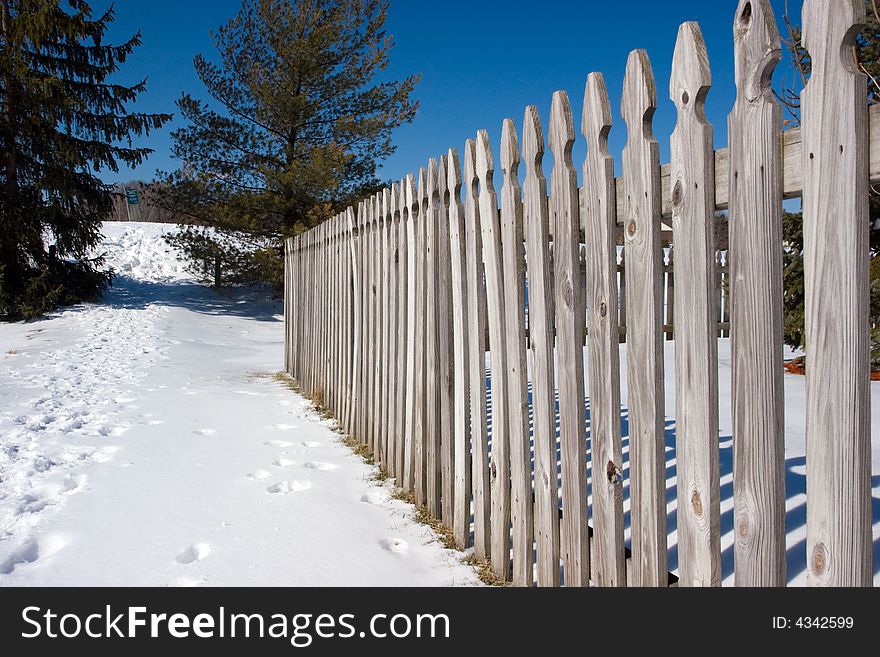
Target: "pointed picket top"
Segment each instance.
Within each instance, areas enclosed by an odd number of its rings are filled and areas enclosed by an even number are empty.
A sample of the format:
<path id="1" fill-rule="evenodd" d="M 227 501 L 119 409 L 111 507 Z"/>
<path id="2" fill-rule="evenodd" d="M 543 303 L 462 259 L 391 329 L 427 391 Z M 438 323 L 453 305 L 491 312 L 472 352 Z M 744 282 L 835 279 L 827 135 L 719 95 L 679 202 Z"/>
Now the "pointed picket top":
<path id="1" fill-rule="evenodd" d="M 448 207 L 450 200 L 448 192 L 449 188 L 448 171 L 448 157 L 444 154 L 439 158 L 438 175 L 438 182 L 440 201 L 444 206 Z"/>
<path id="2" fill-rule="evenodd" d="M 424 210 L 428 197 L 427 168 L 421 167 L 418 174 L 416 203 L 415 204 L 418 209 L 418 215 L 419 217 Z"/>
<path id="3" fill-rule="evenodd" d="M 481 196 L 485 194 L 495 195 L 494 183 L 493 183 L 495 167 L 488 132 L 485 130 L 481 130 L 477 133 L 476 146 L 476 172 L 481 184 L 480 190 Z"/>
<path id="4" fill-rule="evenodd" d="M 808 50 L 811 57 L 812 69 L 811 78 L 822 75 L 826 62 L 830 63 L 829 53 L 838 52 L 843 67 L 853 72 L 857 72 L 856 63 L 850 49 L 844 46 L 852 43 L 857 34 L 857 28 L 866 22 L 866 8 L 863 0 L 837 0 L 833 2 L 826 0 L 804 0 L 802 12 L 802 44 Z"/>
<path id="5" fill-rule="evenodd" d="M 518 187 L 519 183 L 517 175 L 520 162 L 520 152 L 517 133 L 514 121 L 511 119 L 505 119 L 503 123 L 501 144 L 500 149 L 500 157 L 501 165 L 504 176 L 504 185 L 510 184 Z"/>
<path id="6" fill-rule="evenodd" d="M 574 170 L 571 158 L 571 152 L 575 137 L 574 122 L 569 98 L 565 91 L 558 91 L 553 94 L 549 134 L 549 144 L 555 160 L 554 166 L 562 166 Z"/>
<path id="7" fill-rule="evenodd" d="M 523 126 L 523 142 L 522 155 L 525 162 L 527 178 L 532 176 L 539 177 L 543 176 L 542 165 L 545 148 L 542 126 L 538 109 L 533 105 L 529 105 L 525 111 Z"/>
<path id="8" fill-rule="evenodd" d="M 597 150 L 599 155 L 605 158 L 610 158 L 611 156 L 608 150 L 608 135 L 611 129 L 613 121 L 611 107 L 606 85 L 602 73 L 589 73 L 585 91 L 584 107 L 582 117 L 582 133 L 586 140 L 589 151 Z"/>
<path id="9" fill-rule="evenodd" d="M 447 183 L 451 198 L 449 202 L 453 203 L 461 199 L 462 178 L 461 171 L 461 165 L 458 150 L 454 148 L 448 150 L 447 163 Z"/>
<path id="10" fill-rule="evenodd" d="M 436 158 L 430 158 L 427 170 L 427 181 L 425 191 L 429 204 L 432 204 L 440 200 L 439 164 Z"/>
<path id="11" fill-rule="evenodd" d="M 740 0 L 734 21 L 735 76 L 738 102 L 753 102 L 762 97 L 768 101 L 773 103 L 773 94 L 771 84 L 772 75 L 782 56 L 780 35 L 769 0 Z"/>
<path id="12" fill-rule="evenodd" d="M 464 164 L 464 182 L 466 197 L 468 199 L 476 200 L 479 181 L 477 174 L 476 159 L 476 140 L 467 140 L 465 145 Z"/>
<path id="13" fill-rule="evenodd" d="M 652 121 L 658 102 L 655 78 L 647 51 L 642 49 L 637 49 L 630 53 L 627 64 L 621 106 L 621 114 L 628 127 L 629 142 L 634 142 L 640 136 L 650 140 L 654 140 L 652 125 Z"/>
<path id="14" fill-rule="evenodd" d="M 391 195 L 391 189 L 387 187 L 382 189 L 382 211 L 383 223 L 389 221 L 393 213 Z"/>
<path id="15" fill-rule="evenodd" d="M 706 45 L 699 24 L 695 22 L 686 22 L 680 27 L 674 53 L 670 86 L 670 96 L 680 114 L 695 110 L 699 119 L 705 121 L 705 101 L 712 84 L 711 72 Z"/>
<path id="16" fill-rule="evenodd" d="M 415 180 L 412 174 L 408 174 L 403 184 L 403 194 L 405 201 L 404 201 L 407 212 L 408 218 L 412 216 L 414 208 L 417 206 L 418 200 L 416 193 Z"/>
<path id="17" fill-rule="evenodd" d="M 400 187 L 399 183 L 392 183 L 390 191 L 389 211 L 390 219 L 392 222 L 397 220 L 397 216 L 400 211 L 400 202 L 399 193 Z"/>

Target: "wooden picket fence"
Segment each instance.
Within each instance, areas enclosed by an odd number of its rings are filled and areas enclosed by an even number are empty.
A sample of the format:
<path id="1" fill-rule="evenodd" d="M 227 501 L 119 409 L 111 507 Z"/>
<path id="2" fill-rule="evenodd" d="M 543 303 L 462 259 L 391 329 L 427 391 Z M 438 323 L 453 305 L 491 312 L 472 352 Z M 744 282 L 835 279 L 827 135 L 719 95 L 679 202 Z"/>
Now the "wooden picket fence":
<path id="1" fill-rule="evenodd" d="M 735 579 L 737 585 L 786 585 L 782 284 L 782 199 L 803 196 L 807 311 L 807 577 L 813 585 L 872 585 L 868 232 L 868 181 L 880 178 L 880 115 L 866 106 L 866 81 L 845 47 L 865 17 L 862 0 L 805 0 L 803 12 L 804 38 L 814 69 L 802 99 L 802 128 L 783 132 L 781 111 L 770 93 L 770 77 L 781 56 L 780 37 L 768 0 L 740 0 L 734 20 L 737 100 L 729 119 L 730 148 L 713 152 L 713 130 L 703 110 L 712 81 L 706 47 L 696 22 L 680 26 L 669 92 L 678 112 L 669 165 L 662 166 L 651 124 L 658 96 L 647 52 L 637 49 L 629 57 L 621 106 L 629 135 L 618 180 L 607 141 L 613 115 L 602 74 L 588 76 L 581 129 L 588 148 L 580 191 L 571 154 L 576 129 L 567 93 L 554 94 L 547 141 L 554 158 L 548 182 L 542 169 L 546 138 L 536 107 L 526 108 L 520 140 L 513 120 L 505 120 L 499 154 L 502 187 L 494 188 L 495 157 L 485 130 L 420 171 L 286 244 L 286 369 L 313 397 L 336 415 L 345 431 L 369 447 L 382 467 L 453 532 L 457 544 L 490 561 L 494 574 L 519 586 L 668 586 L 667 491 L 677 498 L 678 581 L 682 585 L 720 585 L 718 324 L 732 336 L 733 380 Z M 674 330 L 676 484 L 668 489 L 665 441 L 664 343 Z M 729 285 L 718 286 L 715 219 L 718 210 L 729 210 Z M 669 281 L 664 283 L 663 221 L 673 228 L 674 311 L 667 317 Z M 629 468 L 623 466 L 620 381 L 628 376 Z M 625 546 L 624 486 L 629 486 L 631 549 Z M 626 323 L 627 369 L 620 372 L 620 324 Z M 618 242 L 622 230 L 626 267 L 619 286 Z M 719 287 L 730 290 L 719 315 Z M 585 348 L 590 388 L 585 390 Z"/>

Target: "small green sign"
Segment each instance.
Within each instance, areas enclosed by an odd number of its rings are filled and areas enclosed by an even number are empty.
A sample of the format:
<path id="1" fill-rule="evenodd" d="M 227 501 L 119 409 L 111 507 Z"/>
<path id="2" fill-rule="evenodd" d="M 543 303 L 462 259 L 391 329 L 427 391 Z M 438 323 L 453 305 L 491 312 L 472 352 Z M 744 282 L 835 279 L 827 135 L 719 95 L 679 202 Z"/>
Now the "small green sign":
<path id="1" fill-rule="evenodd" d="M 126 194 L 129 205 L 139 205 L 139 193 L 137 189 L 127 188 L 126 190 Z"/>

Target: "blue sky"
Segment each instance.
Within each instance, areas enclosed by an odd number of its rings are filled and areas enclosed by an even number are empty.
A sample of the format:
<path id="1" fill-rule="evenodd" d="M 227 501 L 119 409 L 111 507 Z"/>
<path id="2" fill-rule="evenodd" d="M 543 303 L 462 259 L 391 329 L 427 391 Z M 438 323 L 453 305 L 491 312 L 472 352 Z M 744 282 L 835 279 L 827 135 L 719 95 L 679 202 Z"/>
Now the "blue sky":
<path id="1" fill-rule="evenodd" d="M 502 120 L 510 116 L 520 129 L 526 104 L 538 105 L 546 128 L 553 91 L 568 90 L 578 126 L 586 77 L 592 70 L 604 73 L 616 119 L 611 135 L 611 151 L 617 155 L 626 141 L 626 127 L 619 115 L 619 103 L 628 52 L 641 47 L 649 52 L 658 86 L 659 108 L 654 122 L 664 161 L 668 161 L 668 138 L 675 125 L 675 109 L 668 97 L 668 82 L 678 25 L 687 20 L 699 21 L 708 46 L 714 84 L 707 101 L 707 115 L 715 127 L 716 146 L 727 145 L 727 116 L 734 104 L 733 22 L 737 0 L 677 0 L 663 3 L 652 0 L 601 2 L 594 0 L 503 0 L 424 2 L 417 0 L 392 0 L 387 29 L 395 38 L 388 75 L 398 79 L 415 72 L 423 75 L 416 94 L 422 105 L 415 122 L 395 132 L 396 153 L 384 163 L 380 178 L 397 180 L 453 147 L 460 147 L 482 127 L 488 130 L 494 146 L 499 142 Z M 236 13 L 241 0 L 116 0 L 117 19 L 109 37 L 118 41 L 141 29 L 144 43 L 122 70 L 118 79 L 130 82 L 149 77 L 148 90 L 132 108 L 143 112 L 175 112 L 174 102 L 184 90 L 200 98 L 206 95 L 193 71 L 192 59 L 198 52 L 211 56 L 214 51 L 210 32 Z M 177 122 L 137 143 L 156 151 L 139 169 L 101 173 L 106 182 L 153 178 L 157 170 L 173 170 L 179 166 L 170 156 L 170 134 Z M 794 75 L 785 60 L 776 71 L 775 82 L 793 82 Z M 579 134 L 573 159 L 580 169 L 584 147 Z M 802 0 L 788 0 L 792 16 L 799 18 Z M 786 0 L 772 0 L 780 24 Z M 109 0 L 92 0 L 97 12 L 109 5 Z"/>

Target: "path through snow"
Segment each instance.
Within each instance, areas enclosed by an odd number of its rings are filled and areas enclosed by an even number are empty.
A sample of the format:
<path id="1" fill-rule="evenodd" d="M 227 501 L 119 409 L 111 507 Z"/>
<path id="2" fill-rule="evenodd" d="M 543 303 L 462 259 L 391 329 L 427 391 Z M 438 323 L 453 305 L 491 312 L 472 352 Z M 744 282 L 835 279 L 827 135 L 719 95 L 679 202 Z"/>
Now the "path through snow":
<path id="1" fill-rule="evenodd" d="M 120 277 L 101 304 L 87 304 L 61 312 L 44 321 L 0 326 L 0 585 L 140 586 L 257 585 L 440 585 L 477 583 L 475 573 L 439 544 L 430 530 L 410 520 L 411 507 L 391 498 L 388 489 L 371 482 L 372 469 L 339 442 L 339 437 L 308 403 L 271 377 L 281 363 L 283 326 L 280 307 L 253 296 L 223 297 L 191 281 L 162 239 L 163 226 L 143 224 L 108 224 L 105 248 Z"/>

